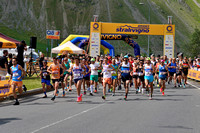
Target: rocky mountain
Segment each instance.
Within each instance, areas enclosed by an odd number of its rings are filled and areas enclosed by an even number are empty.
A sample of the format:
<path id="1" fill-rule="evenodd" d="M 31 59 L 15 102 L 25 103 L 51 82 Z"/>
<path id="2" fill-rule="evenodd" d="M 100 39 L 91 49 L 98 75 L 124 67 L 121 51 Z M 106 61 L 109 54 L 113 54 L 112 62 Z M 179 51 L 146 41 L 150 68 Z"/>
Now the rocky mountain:
<path id="1" fill-rule="evenodd" d="M 126 23 L 139 23 L 144 24 L 149 22 L 149 7 L 150 9 L 150 24 L 167 24 L 167 16 L 173 16 L 173 22 L 176 26 L 176 38 L 175 40 L 176 44 L 175 48 L 175 52 L 182 51 L 182 44 L 188 43 L 191 35 L 194 31 L 195 27 L 200 29 L 200 0 L 0 0 L 0 32 L 19 40 L 26 40 L 28 43 L 30 36 L 38 36 L 38 43 L 37 48 L 45 52 L 47 42 L 45 36 L 47 29 L 56 29 L 61 31 L 61 38 L 60 42 L 70 34 L 89 34 L 89 26 L 91 21 L 93 21 L 93 14 L 99 15 L 99 21 L 105 22 Z M 150 47 L 152 52 L 158 54 L 162 54 L 163 44 L 163 36 L 150 36 Z M 116 48 L 116 53 L 127 52 L 127 47 L 129 50 L 128 52 L 133 52 L 133 50 L 126 44 L 121 41 L 109 41 Z M 138 36 L 140 37 L 136 40 L 143 49 L 147 50 L 147 36 Z M 143 3 L 145 4 L 138 4 Z"/>

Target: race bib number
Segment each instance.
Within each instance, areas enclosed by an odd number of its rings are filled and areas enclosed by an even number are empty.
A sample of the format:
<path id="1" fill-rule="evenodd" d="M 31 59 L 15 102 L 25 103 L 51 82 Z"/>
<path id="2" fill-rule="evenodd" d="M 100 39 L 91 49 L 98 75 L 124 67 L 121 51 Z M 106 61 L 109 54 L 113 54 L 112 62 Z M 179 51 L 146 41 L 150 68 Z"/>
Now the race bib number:
<path id="1" fill-rule="evenodd" d="M 124 70 L 121 72 L 125 73 L 129 73 L 129 70 Z"/>
<path id="2" fill-rule="evenodd" d="M 160 75 L 165 75 L 165 72 L 160 72 Z"/>
<path id="3" fill-rule="evenodd" d="M 47 77 L 47 73 L 43 73 L 44 78 L 46 75 Z"/>
<path id="4" fill-rule="evenodd" d="M 133 72 L 133 75 L 137 75 L 137 72 Z"/>
<path id="5" fill-rule="evenodd" d="M 16 77 L 20 75 L 17 73 L 13 73 L 13 77 Z"/>
<path id="6" fill-rule="evenodd" d="M 74 78 L 78 78 L 82 75 L 80 73 L 74 73 Z"/>
<path id="7" fill-rule="evenodd" d="M 58 71 L 54 71 L 53 74 L 55 77 L 58 77 L 59 72 Z"/>
<path id="8" fill-rule="evenodd" d="M 146 77 L 147 76 L 151 76 L 152 73 L 150 72 L 145 72 Z"/>
<path id="9" fill-rule="evenodd" d="M 139 76 L 143 76 L 143 73 L 139 72 L 141 73 L 138 73 Z"/>

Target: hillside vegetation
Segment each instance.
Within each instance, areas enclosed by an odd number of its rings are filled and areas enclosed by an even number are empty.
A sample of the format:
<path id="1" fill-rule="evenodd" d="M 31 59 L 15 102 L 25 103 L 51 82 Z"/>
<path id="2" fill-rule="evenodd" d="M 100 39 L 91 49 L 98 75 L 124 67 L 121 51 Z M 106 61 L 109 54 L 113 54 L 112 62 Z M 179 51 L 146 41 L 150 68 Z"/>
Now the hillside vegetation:
<path id="1" fill-rule="evenodd" d="M 14 38 L 18 40 L 24 40 L 29 43 L 30 36 L 38 36 L 38 41 L 37 48 L 40 50 L 45 51 L 47 46 L 47 41 L 45 37 L 46 31 L 48 29 L 52 29 L 61 30 L 61 40 L 57 41 L 59 43 L 69 35 L 72 34 L 89 34 L 89 26 L 91 21 L 93 21 L 93 15 L 95 14 L 99 15 L 99 21 L 105 22 L 126 23 L 139 23 L 143 24 L 148 23 L 148 7 L 150 8 L 151 24 L 167 24 L 167 16 L 173 16 L 173 22 L 176 26 L 176 43 L 175 52 L 182 51 L 184 46 L 186 46 L 182 44 L 187 44 L 195 28 L 200 29 L 200 0 L 0 0 L 0 32 Z M 163 36 L 150 36 L 150 45 L 151 51 L 157 54 L 162 54 L 163 44 Z M 126 53 L 127 52 L 132 53 L 133 49 L 122 41 L 109 41 L 115 48 L 117 54 L 122 53 L 120 52 Z M 136 40 L 143 49 L 147 50 L 147 36 L 138 36 L 140 37 Z M 143 5 L 139 5 L 140 2 L 146 3 Z M 56 46 L 56 43 L 53 45 Z"/>

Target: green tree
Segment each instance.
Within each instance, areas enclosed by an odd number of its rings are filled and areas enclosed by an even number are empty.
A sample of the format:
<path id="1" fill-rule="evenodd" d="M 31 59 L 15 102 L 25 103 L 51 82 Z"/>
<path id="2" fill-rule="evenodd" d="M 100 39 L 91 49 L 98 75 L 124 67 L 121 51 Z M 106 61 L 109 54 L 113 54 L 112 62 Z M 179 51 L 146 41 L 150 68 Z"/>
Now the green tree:
<path id="1" fill-rule="evenodd" d="M 192 35 L 189 45 L 188 45 L 184 48 L 186 52 L 187 52 L 189 56 L 194 57 L 199 55 L 200 53 L 200 30 L 196 28 L 194 33 Z"/>

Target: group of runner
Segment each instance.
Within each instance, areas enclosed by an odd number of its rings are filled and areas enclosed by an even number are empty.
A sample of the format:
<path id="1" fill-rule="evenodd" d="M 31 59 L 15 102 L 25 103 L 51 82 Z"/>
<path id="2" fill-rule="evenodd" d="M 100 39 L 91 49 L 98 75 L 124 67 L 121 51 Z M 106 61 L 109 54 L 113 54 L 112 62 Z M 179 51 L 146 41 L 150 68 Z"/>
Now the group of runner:
<path id="1" fill-rule="evenodd" d="M 62 55 L 63 56 L 53 57 L 53 63 L 49 66 L 47 66 L 47 60 L 43 60 L 43 65 L 40 73 L 42 85 L 44 93 L 43 99 L 47 97 L 46 90 L 51 87 L 50 79 L 52 80 L 54 91 L 53 97 L 51 99 L 53 102 L 59 94 L 59 84 L 62 88 L 62 94 L 63 98 L 66 94 L 66 91 L 72 91 L 72 82 L 75 86 L 77 91 L 77 102 L 81 102 L 82 100 L 81 88 L 83 88 L 83 94 L 86 95 L 87 91 L 92 96 L 99 91 L 99 86 L 103 85 L 103 92 L 102 99 L 106 100 L 106 89 L 108 86 L 108 92 L 111 92 L 114 97 L 117 86 L 119 91 L 122 89 L 121 84 L 121 80 L 123 83 L 125 91 L 124 100 L 128 100 L 127 99 L 129 92 L 129 88 L 134 85 L 135 90 L 136 94 L 140 93 L 149 95 L 149 99 L 152 99 L 153 95 L 153 90 L 154 86 L 160 87 L 160 92 L 165 96 L 165 85 L 167 81 L 169 85 L 173 79 L 174 87 L 184 87 L 187 83 L 187 77 L 189 65 L 187 57 L 172 58 L 168 59 L 167 56 L 161 56 L 156 57 L 152 54 L 151 57 L 133 57 L 128 55 L 112 57 L 108 56 L 98 56 L 93 58 L 88 56 L 70 56 L 70 57 Z M 13 62 L 13 67 L 11 67 L 11 71 L 12 87 L 15 91 L 17 85 L 19 90 L 21 85 L 16 83 L 21 82 L 21 78 L 24 74 L 23 70 L 20 66 Z M 19 103 L 16 96 L 16 92 L 14 91 L 13 90 L 16 101 L 15 105 L 18 105 Z M 13 61 L 17 61 L 15 58 Z"/>

